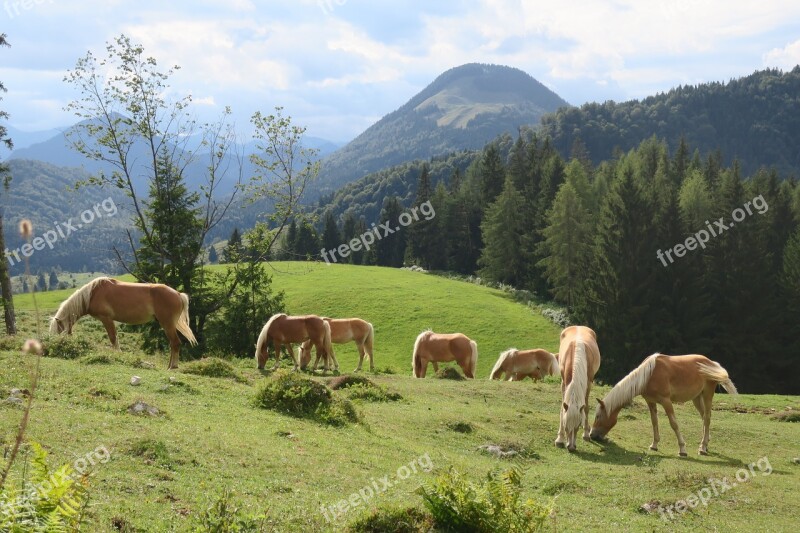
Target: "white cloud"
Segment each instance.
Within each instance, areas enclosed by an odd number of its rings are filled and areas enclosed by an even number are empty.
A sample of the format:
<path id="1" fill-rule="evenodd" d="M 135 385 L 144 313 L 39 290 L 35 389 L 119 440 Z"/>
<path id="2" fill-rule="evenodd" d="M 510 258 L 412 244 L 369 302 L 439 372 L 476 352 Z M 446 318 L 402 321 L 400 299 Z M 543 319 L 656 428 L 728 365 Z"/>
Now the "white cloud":
<path id="1" fill-rule="evenodd" d="M 771 50 L 764 55 L 763 62 L 764 66 L 769 67 L 777 67 L 786 70 L 791 70 L 800 63 L 800 39 L 788 44 L 782 48 L 775 48 Z"/>

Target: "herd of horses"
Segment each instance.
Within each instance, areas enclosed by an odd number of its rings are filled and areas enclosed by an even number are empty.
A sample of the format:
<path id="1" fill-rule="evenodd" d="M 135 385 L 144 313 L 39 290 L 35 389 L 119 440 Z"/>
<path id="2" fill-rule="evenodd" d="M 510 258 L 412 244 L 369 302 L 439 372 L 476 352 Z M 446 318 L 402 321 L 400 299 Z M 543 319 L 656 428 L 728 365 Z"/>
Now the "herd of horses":
<path id="1" fill-rule="evenodd" d="M 558 432 L 555 445 L 575 452 L 578 429 L 583 428 L 583 440 L 606 441 L 608 433 L 616 424 L 621 409 L 630 404 L 635 397 L 642 396 L 649 407 L 653 432 L 652 450 L 658 450 L 659 437 L 657 407 L 662 406 L 677 437 L 680 456 L 687 456 L 686 447 L 675 417 L 673 403 L 693 402 L 703 421 L 703 435 L 698 449 L 701 456 L 708 453 L 712 399 L 719 384 L 730 394 L 738 393 L 725 368 L 702 355 L 669 356 L 657 353 L 651 355 L 613 387 L 603 399 L 598 399 L 593 425 L 589 425 L 589 395 L 593 380 L 600 366 L 601 358 L 595 332 L 587 326 L 570 326 L 561 331 L 558 355 L 541 349 L 523 350 L 512 348 L 501 353 L 489 378 L 516 381 L 529 377 L 535 380 L 561 373 L 561 401 Z M 50 334 L 72 333 L 73 326 L 81 316 L 89 315 L 102 321 L 113 348 L 119 349 L 114 323 L 143 324 L 155 318 L 167 334 L 170 346 L 169 370 L 178 368 L 180 344 L 179 332 L 193 345 L 197 343 L 189 323 L 189 297 L 163 284 L 131 283 L 100 277 L 84 285 L 62 303 L 50 322 Z M 359 351 L 358 372 L 365 358 L 369 357 L 370 370 L 374 372 L 374 327 L 368 322 L 359 318 L 335 319 L 313 315 L 295 316 L 276 314 L 269 319 L 260 332 L 256 346 L 255 357 L 259 369 L 265 369 L 271 343 L 275 354 L 275 367 L 279 367 L 281 351 L 284 345 L 292 357 L 295 369 L 306 369 L 310 363 L 312 345 L 316 354 L 313 370 L 322 359 L 325 371 L 340 368 L 331 344 L 355 342 Z M 475 378 L 478 353 L 477 343 L 462 333 L 441 334 L 428 330 L 419 334 L 415 341 L 412 354 L 412 370 L 415 377 L 424 379 L 429 362 L 437 372 L 439 363 L 456 361 L 468 378 Z M 293 344 L 300 344 L 300 356 L 295 355 Z"/>

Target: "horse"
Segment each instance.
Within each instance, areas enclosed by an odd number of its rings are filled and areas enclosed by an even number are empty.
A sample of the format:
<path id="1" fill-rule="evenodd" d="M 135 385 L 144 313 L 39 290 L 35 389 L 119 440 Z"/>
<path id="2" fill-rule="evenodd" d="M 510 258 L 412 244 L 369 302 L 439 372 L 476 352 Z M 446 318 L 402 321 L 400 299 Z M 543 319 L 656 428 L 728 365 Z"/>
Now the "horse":
<path id="1" fill-rule="evenodd" d="M 558 434 L 554 444 L 558 447 L 562 447 L 566 444 L 568 451 L 576 451 L 576 434 L 583 420 L 584 431 L 583 440 L 590 441 L 588 418 L 588 400 L 592 381 L 600 365 L 600 354 L 594 330 L 584 326 L 571 326 L 564 329 L 560 336 L 559 361 L 562 380 L 562 402 Z"/>
<path id="2" fill-rule="evenodd" d="M 365 355 L 369 355 L 370 371 L 374 371 L 373 351 L 374 335 L 374 329 L 371 323 L 358 318 L 334 319 L 322 317 L 330 325 L 331 333 L 331 342 L 337 344 L 344 344 L 352 341 L 356 343 L 359 351 L 359 361 L 355 372 L 361 371 L 362 366 Z M 301 344 L 300 365 L 301 369 L 305 369 L 309 364 L 311 357 L 311 341 L 307 340 Z M 315 361 L 313 369 L 316 370 L 320 359 L 318 355 Z"/>
<path id="3" fill-rule="evenodd" d="M 519 350 L 512 348 L 501 353 L 488 379 L 496 380 L 505 377 L 509 381 L 519 381 L 529 377 L 534 380 L 540 380 L 546 375 L 553 375 L 560 372 L 558 360 L 555 355 L 543 349 Z"/>
<path id="4" fill-rule="evenodd" d="M 197 341 L 189 325 L 189 298 L 187 294 L 181 293 L 166 285 L 160 284 L 125 282 L 106 277 L 99 277 L 82 286 L 60 305 L 56 313 L 50 320 L 50 334 L 59 334 L 65 331 L 72 335 L 72 328 L 79 318 L 87 314 L 101 321 L 105 328 L 113 348 L 119 349 L 115 321 L 130 324 L 143 324 L 155 318 L 164 330 L 170 345 L 170 358 L 168 369 L 174 369 L 178 367 L 181 342 L 177 333 L 181 333 L 192 346 L 196 345 Z"/>
<path id="5" fill-rule="evenodd" d="M 478 355 L 477 343 L 461 333 L 445 334 L 439 334 L 428 330 L 423 332 L 416 338 L 412 356 L 412 367 L 414 376 L 418 378 L 424 378 L 426 374 L 428 363 L 433 363 L 434 371 L 438 371 L 438 362 L 445 362 L 456 361 L 468 378 L 474 378 Z"/>
<path id="6" fill-rule="evenodd" d="M 689 355 L 671 356 L 655 353 L 647 358 L 616 385 L 602 400 L 598 399 L 598 404 L 591 432 L 591 439 L 605 442 L 607 433 L 614 427 L 620 410 L 636 396 L 641 395 L 648 404 L 653 430 L 653 441 L 649 449 L 658 451 L 659 434 L 657 415 L 657 404 L 662 405 L 678 441 L 680 456 L 687 457 L 685 442 L 679 430 L 673 408 L 673 402 L 682 403 L 692 400 L 703 421 L 703 434 L 699 449 L 699 455 L 707 455 L 710 435 L 710 420 L 712 408 L 712 401 L 717 385 L 721 385 L 729 394 L 738 394 L 726 370 L 718 363 L 702 355 Z"/>
<path id="7" fill-rule="evenodd" d="M 337 371 L 339 367 L 331 346 L 331 329 L 329 324 L 319 316 L 313 315 L 289 316 L 283 313 L 279 313 L 272 316 L 262 329 L 257 341 L 255 355 L 259 370 L 263 370 L 268 356 L 269 339 L 272 340 L 275 350 L 275 369 L 280 365 L 281 345 L 286 345 L 292 357 L 295 371 L 299 368 L 299 362 L 292 347 L 292 343 L 301 343 L 308 340 L 315 346 L 318 360 L 321 352 L 325 354 L 325 371 L 329 370 L 329 362 L 331 358 Z"/>

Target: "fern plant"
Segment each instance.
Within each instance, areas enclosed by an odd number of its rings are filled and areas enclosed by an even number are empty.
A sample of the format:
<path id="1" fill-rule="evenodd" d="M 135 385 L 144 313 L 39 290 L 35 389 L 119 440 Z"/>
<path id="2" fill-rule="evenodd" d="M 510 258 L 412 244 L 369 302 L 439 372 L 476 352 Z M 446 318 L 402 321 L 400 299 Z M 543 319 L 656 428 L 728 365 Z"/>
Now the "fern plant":
<path id="1" fill-rule="evenodd" d="M 0 532 L 31 532 L 56 533 L 78 531 L 83 519 L 83 512 L 88 501 L 88 476 L 77 474 L 70 465 L 63 465 L 52 471 L 47 463 L 47 452 L 37 443 L 33 442 L 30 447 L 33 453 L 24 470 L 30 471 L 30 477 L 21 481 L 17 488 L 7 484 L 0 489 Z"/>
<path id="2" fill-rule="evenodd" d="M 433 517 L 437 527 L 445 531 L 455 531 L 467 533 L 479 533 L 499 531 L 510 532 L 530 532 L 540 530 L 550 513 L 550 507 L 541 504 L 532 499 L 521 501 L 521 475 L 518 469 L 513 467 L 500 473 L 490 472 L 485 481 L 477 485 L 471 482 L 453 468 L 439 475 L 429 487 L 421 486 L 418 492 L 422 497 L 426 507 Z"/>

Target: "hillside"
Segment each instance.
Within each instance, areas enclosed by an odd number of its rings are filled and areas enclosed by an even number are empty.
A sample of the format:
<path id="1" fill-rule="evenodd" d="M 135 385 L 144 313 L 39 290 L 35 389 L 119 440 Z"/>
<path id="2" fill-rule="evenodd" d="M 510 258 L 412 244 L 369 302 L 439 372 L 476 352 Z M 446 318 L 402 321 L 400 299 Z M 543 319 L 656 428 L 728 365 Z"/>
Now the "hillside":
<path id="1" fill-rule="evenodd" d="M 689 443 L 690 458 L 678 458 L 675 438 L 661 415 L 662 450 L 650 452 L 650 417 L 641 399 L 624 412 L 607 445 L 579 442 L 575 455 L 554 447 L 559 402 L 559 381 L 507 383 L 485 380 L 486 367 L 496 347 L 518 342 L 555 347 L 559 331 L 497 291 L 407 271 L 277 263 L 274 283 L 287 291 L 287 304 L 294 313 L 314 310 L 369 316 L 376 324 L 376 362 L 379 368 L 400 365 L 395 374 L 370 375 L 371 380 L 403 396 L 399 402 L 377 403 L 355 401 L 362 423 L 337 428 L 254 408 L 250 400 L 266 378 L 255 370 L 252 358 L 233 361 L 241 381 L 164 371 L 166 360 L 139 353 L 131 334 L 122 334 L 122 353 L 108 351 L 99 321 L 86 319 L 75 328 L 76 336 L 92 339 L 93 351 L 76 360 L 45 359 L 28 431 L 29 438 L 42 443 L 51 455 L 51 465 L 68 463 L 104 445 L 111 459 L 95 465 L 87 523 L 90 531 L 190 531 L 223 490 L 233 490 L 232 503 L 248 513 L 266 512 L 272 531 L 339 531 L 368 510 L 388 506 L 423 506 L 414 489 L 453 466 L 475 481 L 511 463 L 479 452 L 478 446 L 495 442 L 526 451 L 515 463 L 522 471 L 523 495 L 554 506 L 545 530 L 752 531 L 791 531 L 795 522 L 799 467 L 793 463 L 800 425 L 775 420 L 772 413 L 800 407 L 796 396 L 715 396 L 710 457 L 698 457 L 694 450 L 701 423 L 692 404 L 676 406 L 676 416 Z M 481 349 L 480 379 L 461 382 L 409 377 L 409 338 L 425 326 L 461 328 L 478 338 Z M 639 507 L 654 500 L 665 507 L 709 487 L 707 479 L 732 478 L 750 463 L 755 466 L 748 480 L 667 522 L 656 512 L 645 514 Z M 27 387 L 31 360 L 12 349 L 22 340 L 2 338 L 0 392 Z M 393 485 L 334 522 L 327 522 L 320 510 L 388 475 Z M 4 401 L 0 407 L 0 431 L 8 444 L 16 429 L 21 410 Z M 419 472 L 404 480 L 396 478 L 399 468 L 427 454 L 434 472 Z M 130 415 L 126 407 L 140 400 L 161 409 L 161 416 L 145 417 Z M 30 311 L 22 311 L 22 330 L 30 335 L 35 329 Z M 353 348 L 338 348 L 346 369 L 354 363 Z M 143 379 L 139 388 L 127 384 L 134 373 Z M 156 369 L 143 368 L 142 361 L 156 363 Z M 593 396 L 607 392 L 607 387 L 596 387 Z M 47 311 L 56 302 L 48 294 Z"/>
<path id="2" fill-rule="evenodd" d="M 385 116 L 344 147 L 324 159 L 318 190 L 323 194 L 329 194 L 344 184 L 384 168 L 416 159 L 426 159 L 456 151 L 479 149 L 500 134 L 517 132 L 520 127 L 538 123 L 543 114 L 569 104 L 527 74 L 515 68 L 495 65 L 468 64 L 448 70 L 397 110 Z"/>
<path id="3" fill-rule="evenodd" d="M 627 152 L 652 135 L 665 140 L 674 151 L 682 137 L 702 154 L 721 149 L 726 165 L 738 157 L 744 175 L 752 174 L 762 166 L 772 166 L 786 174 L 800 175 L 800 152 L 796 149 L 800 142 L 800 66 L 791 71 L 765 70 L 724 83 L 718 82 L 679 87 L 644 99 L 625 102 L 588 103 L 580 107 L 563 108 L 542 119 L 542 132 L 552 138 L 554 145 L 567 157 L 578 137 L 584 143 L 593 162 L 597 163 L 612 157 L 615 148 Z"/>

